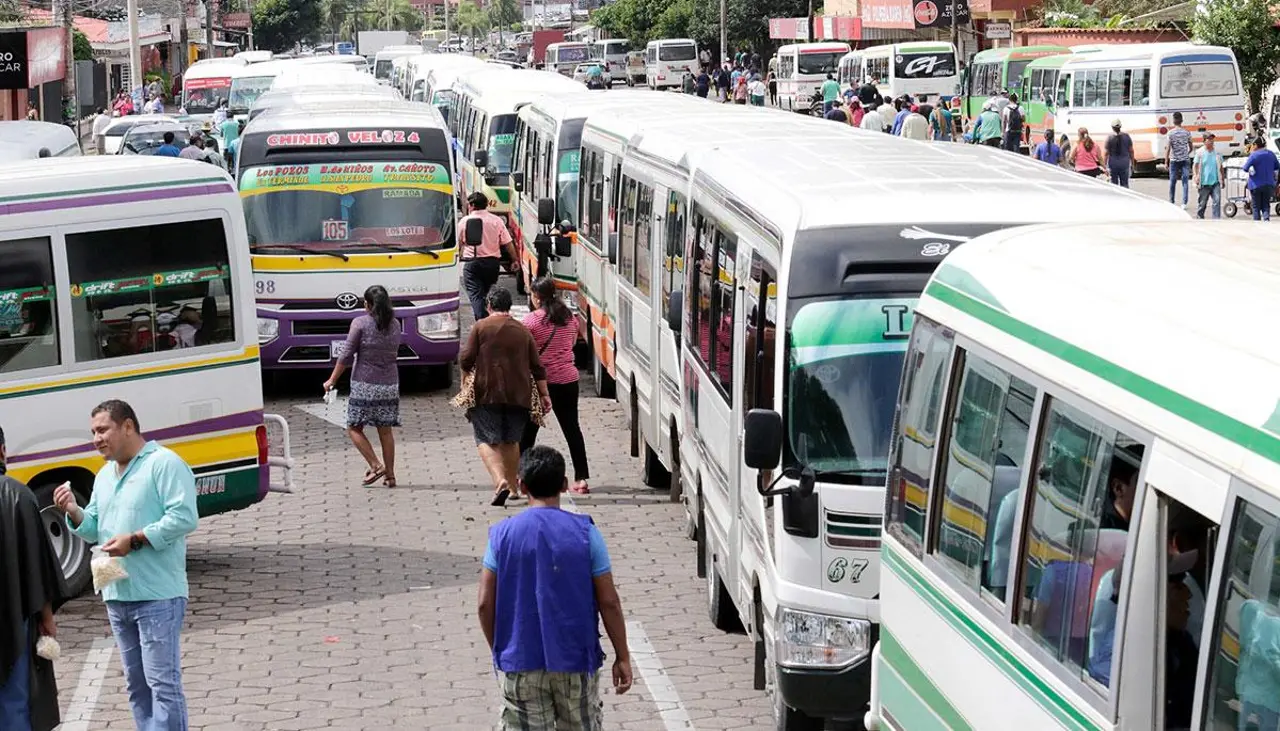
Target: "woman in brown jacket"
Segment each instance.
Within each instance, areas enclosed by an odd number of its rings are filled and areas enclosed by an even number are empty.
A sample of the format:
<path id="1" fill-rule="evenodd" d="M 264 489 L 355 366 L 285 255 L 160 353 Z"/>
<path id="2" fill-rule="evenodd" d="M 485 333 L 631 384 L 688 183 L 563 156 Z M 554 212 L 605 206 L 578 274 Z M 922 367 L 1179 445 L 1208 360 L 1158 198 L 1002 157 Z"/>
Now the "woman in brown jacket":
<path id="1" fill-rule="evenodd" d="M 527 328 L 511 317 L 512 297 L 506 289 L 492 289 L 487 298 L 489 316 L 477 322 L 472 328 L 460 354 L 459 364 L 462 371 L 474 374 L 475 405 L 466 414 L 473 427 L 479 454 L 494 484 L 493 506 L 502 506 L 515 489 L 521 437 L 530 418 L 534 380 L 545 414 L 551 409 L 546 380 L 546 372 L 540 361 L 537 345 Z"/>

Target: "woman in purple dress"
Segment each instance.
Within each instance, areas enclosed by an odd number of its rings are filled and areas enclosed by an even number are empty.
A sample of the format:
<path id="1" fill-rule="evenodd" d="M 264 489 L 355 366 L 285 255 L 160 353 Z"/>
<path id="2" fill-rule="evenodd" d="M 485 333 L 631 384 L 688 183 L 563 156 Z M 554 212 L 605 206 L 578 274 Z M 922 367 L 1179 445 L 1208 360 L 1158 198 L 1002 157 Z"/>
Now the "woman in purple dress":
<path id="1" fill-rule="evenodd" d="M 399 427 L 399 388 L 397 358 L 401 337 L 401 324 L 395 317 L 387 290 L 378 284 L 368 288 L 364 294 L 366 314 L 352 321 L 342 354 L 325 386 L 326 392 L 333 389 L 344 370 L 354 362 L 347 416 L 347 429 L 349 437 L 369 466 L 361 483 L 367 487 L 381 479 L 386 487 L 396 487 L 394 427 Z M 364 430 L 366 426 L 375 427 L 378 434 L 382 455 L 381 464 Z"/>

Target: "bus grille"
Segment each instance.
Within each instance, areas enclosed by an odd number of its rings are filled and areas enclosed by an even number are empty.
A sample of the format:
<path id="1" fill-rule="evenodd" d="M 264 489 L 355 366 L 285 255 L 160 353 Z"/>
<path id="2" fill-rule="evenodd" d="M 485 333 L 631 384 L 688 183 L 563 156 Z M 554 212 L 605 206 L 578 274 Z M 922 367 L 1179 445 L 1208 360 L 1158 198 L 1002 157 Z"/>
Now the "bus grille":
<path id="1" fill-rule="evenodd" d="M 872 550 L 880 550 L 882 517 L 878 515 L 860 515 L 836 513 L 825 511 L 825 537 L 827 545 L 837 548 Z"/>

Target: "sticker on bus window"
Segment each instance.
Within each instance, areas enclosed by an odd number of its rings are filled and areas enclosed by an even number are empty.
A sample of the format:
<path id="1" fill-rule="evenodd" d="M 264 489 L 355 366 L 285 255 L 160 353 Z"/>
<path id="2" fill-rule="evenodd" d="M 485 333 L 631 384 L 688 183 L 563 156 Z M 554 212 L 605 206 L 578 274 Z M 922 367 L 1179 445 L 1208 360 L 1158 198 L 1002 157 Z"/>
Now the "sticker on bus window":
<path id="1" fill-rule="evenodd" d="M 346 241 L 349 237 L 349 225 L 347 221 L 343 220 L 335 220 L 331 219 L 322 221 L 322 240 L 327 241 Z"/>
<path id="2" fill-rule="evenodd" d="M 426 232 L 425 226 L 401 226 L 399 227 L 389 227 L 385 229 L 385 235 L 389 237 L 400 237 L 423 236 Z"/>
<path id="3" fill-rule="evenodd" d="M 381 196 L 385 199 L 418 198 L 423 198 L 425 193 L 420 189 L 412 189 L 399 188 L 395 189 L 384 189 Z"/>
<path id="4" fill-rule="evenodd" d="M 47 287 L 41 286 L 31 288 L 0 291 L 0 306 L 19 306 L 31 302 L 52 300 L 52 291 Z"/>

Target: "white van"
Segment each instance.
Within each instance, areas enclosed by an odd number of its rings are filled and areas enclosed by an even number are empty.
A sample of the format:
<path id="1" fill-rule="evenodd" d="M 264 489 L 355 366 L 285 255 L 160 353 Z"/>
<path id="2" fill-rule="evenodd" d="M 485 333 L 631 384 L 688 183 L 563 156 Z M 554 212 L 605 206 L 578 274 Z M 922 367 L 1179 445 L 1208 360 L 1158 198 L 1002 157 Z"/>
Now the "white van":
<path id="1" fill-rule="evenodd" d="M 548 45 L 545 52 L 545 59 L 543 69 L 571 77 L 578 64 L 589 61 L 591 50 L 589 45 L 583 42 L 561 42 Z"/>
<path id="2" fill-rule="evenodd" d="M 8 163 L 45 157 L 69 157 L 80 156 L 82 152 L 74 132 L 67 126 L 50 122 L 20 120 L 0 122 L 0 163 Z"/>
<path id="3" fill-rule="evenodd" d="M 697 44 L 693 39 L 662 39 L 648 42 L 645 51 L 645 60 L 646 82 L 649 88 L 661 90 L 670 87 L 680 87 L 684 73 L 698 74 L 700 67 Z"/>
<path id="4" fill-rule="evenodd" d="M 182 95 L 181 108 L 188 115 L 201 120 L 210 119 L 222 103 L 228 101 L 233 72 L 247 65 L 230 59 L 215 59 L 192 65 L 182 77 Z"/>
<path id="5" fill-rule="evenodd" d="M 809 113 L 814 94 L 819 92 L 829 73 L 833 78 L 839 71 L 840 62 L 850 51 L 849 44 L 841 42 L 820 42 L 814 43 L 791 44 L 780 47 L 775 57 L 777 68 L 775 73 L 779 109 Z"/>
<path id="6" fill-rule="evenodd" d="M 630 40 L 623 38 L 614 38 L 594 41 L 591 45 L 590 52 L 590 58 L 594 61 L 600 62 L 604 67 L 606 76 L 613 81 L 625 80 L 627 55 L 631 48 Z"/>

